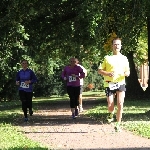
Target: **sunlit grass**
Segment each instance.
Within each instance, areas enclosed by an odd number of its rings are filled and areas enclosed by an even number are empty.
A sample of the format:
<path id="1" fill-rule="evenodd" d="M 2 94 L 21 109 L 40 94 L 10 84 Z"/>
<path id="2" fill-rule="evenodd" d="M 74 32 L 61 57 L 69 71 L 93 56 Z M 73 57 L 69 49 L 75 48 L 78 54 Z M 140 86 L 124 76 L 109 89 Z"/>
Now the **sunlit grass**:
<path id="1" fill-rule="evenodd" d="M 19 101 L 11 101 L 9 102 L 1 102 L 0 105 L 0 137 L 0 150 L 20 150 L 24 149 L 35 150 L 47 150 L 49 149 L 45 147 L 39 143 L 33 141 L 24 136 L 25 135 L 21 132 L 20 131 L 19 127 L 14 126 L 13 124 L 17 117 L 18 119 L 22 115 L 21 102 Z M 52 103 L 56 103 L 54 102 L 57 101 L 68 100 L 68 96 L 66 95 L 62 97 L 59 97 L 54 95 L 48 98 L 41 97 L 39 98 L 35 98 L 33 99 L 34 109 L 36 111 L 38 110 L 38 106 L 45 105 Z"/>
<path id="2" fill-rule="evenodd" d="M 87 92 L 83 92 L 82 95 L 85 96 L 104 96 L 105 95 L 104 91 L 89 91 Z"/>
<path id="3" fill-rule="evenodd" d="M 19 118 L 22 113 L 21 106 L 21 102 L 19 101 L 13 101 L 11 102 L 4 102 L 0 103 L 0 150 L 21 150 L 25 149 L 34 150 L 45 150 L 49 149 L 47 148 L 43 145 L 41 145 L 41 144 L 31 140 L 26 137 L 25 136 L 21 131 L 20 133 L 19 127 L 12 126 L 16 118 Z"/>
<path id="4" fill-rule="evenodd" d="M 37 150 L 44 150 L 49 149 L 38 143 L 29 139 L 20 131 L 19 127 L 13 126 L 13 122 L 15 118 L 19 118 L 22 113 L 21 106 L 21 102 L 19 101 L 14 101 L 10 102 L 4 102 L 0 103 L 0 131 L 1 135 L 0 140 L 0 149 L 5 150 L 20 150 L 24 149 Z M 148 100 L 143 100 L 139 101 L 135 100 L 127 100 L 126 98 L 124 105 L 124 111 L 123 115 L 122 124 L 121 124 L 123 128 L 143 137 L 150 138 L 150 113 L 146 113 L 150 108 L 150 101 Z M 87 98 L 91 96 L 93 97 L 95 96 L 99 102 L 99 105 L 90 109 L 85 114 L 105 124 L 106 122 L 106 117 L 108 113 L 107 108 L 107 103 L 104 92 L 95 92 L 89 91 L 91 92 L 84 92 L 82 96 Z M 35 111 L 38 110 L 38 107 L 43 105 L 44 107 L 45 105 L 54 103 L 57 101 L 68 101 L 69 97 L 66 95 L 63 97 L 53 96 L 49 98 L 37 98 L 33 99 L 34 107 Z"/>
<path id="5" fill-rule="evenodd" d="M 1 135 L 0 140 L 0 149 L 3 150 L 20 150 L 25 149 L 36 150 L 34 149 L 39 150 L 46 150 L 47 148 L 38 143 L 34 142 L 35 141 L 30 140 L 21 133 L 18 128 L 13 126 L 10 124 L 5 124 L 1 123 L 0 126 L 0 134 L 1 132 L 0 137 Z"/>
<path id="6" fill-rule="evenodd" d="M 121 124 L 123 128 L 132 132 L 138 135 L 143 137 L 150 138 L 150 113 L 146 113 L 150 110 L 150 101 L 148 100 L 130 100 L 126 100 L 124 106 L 124 111 L 123 115 L 122 124 Z M 99 99 L 99 105 L 96 107 L 87 111 L 86 114 L 91 117 L 95 119 L 104 123 L 107 123 L 106 118 L 108 114 L 107 108 L 107 104 L 106 99 Z"/>
<path id="7" fill-rule="evenodd" d="M 33 98 L 34 103 L 35 102 L 44 101 L 52 101 L 57 100 L 68 99 L 68 95 L 60 96 L 62 97 L 55 95 L 54 95 L 50 97 L 41 97 Z"/>

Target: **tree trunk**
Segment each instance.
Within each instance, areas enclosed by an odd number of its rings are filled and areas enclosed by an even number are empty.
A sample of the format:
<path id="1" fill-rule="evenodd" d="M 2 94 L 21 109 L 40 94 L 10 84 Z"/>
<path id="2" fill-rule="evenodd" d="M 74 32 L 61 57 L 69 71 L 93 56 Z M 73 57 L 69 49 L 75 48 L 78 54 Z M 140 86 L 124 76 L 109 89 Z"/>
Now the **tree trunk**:
<path id="1" fill-rule="evenodd" d="M 127 82 L 126 86 L 127 90 L 126 93 L 126 97 L 132 98 L 136 98 L 137 99 L 143 96 L 144 92 L 138 80 L 138 76 L 136 71 L 135 66 L 133 59 L 133 52 L 129 52 L 127 56 L 128 60 L 129 60 L 130 70 L 130 76 L 126 78 L 126 84 Z"/>
<path id="2" fill-rule="evenodd" d="M 148 37 L 148 61 L 149 63 L 150 61 L 150 17 L 147 17 L 147 23 Z M 150 72 L 148 76 L 149 77 L 148 82 L 148 86 L 145 92 L 145 97 L 148 97 L 149 99 L 150 95 Z M 150 64 L 148 63 L 149 66 L 150 66 Z M 149 67 L 149 69 L 150 71 L 150 67 Z"/>

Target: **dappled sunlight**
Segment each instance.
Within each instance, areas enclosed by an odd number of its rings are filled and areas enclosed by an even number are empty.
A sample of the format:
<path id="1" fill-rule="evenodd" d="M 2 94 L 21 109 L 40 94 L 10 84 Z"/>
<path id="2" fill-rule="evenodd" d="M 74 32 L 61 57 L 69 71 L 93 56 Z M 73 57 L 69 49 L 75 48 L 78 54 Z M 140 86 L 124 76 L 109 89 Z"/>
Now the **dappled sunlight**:
<path id="1" fill-rule="evenodd" d="M 125 142 L 129 140 L 129 136 L 133 136 L 134 140 L 134 146 L 136 141 L 140 140 L 139 138 L 124 130 L 120 133 L 116 133 L 114 129 L 115 121 L 110 124 L 106 121 L 106 117 L 108 114 L 107 106 L 107 102 L 106 98 L 98 96 L 92 96 L 88 97 L 84 96 L 83 101 L 83 107 L 84 111 L 77 116 L 76 119 L 72 119 L 69 103 L 69 100 L 65 99 L 60 100 L 60 99 L 55 100 L 51 100 L 45 99 L 33 101 L 34 110 L 33 116 L 29 116 L 29 121 L 26 123 L 24 123 L 21 108 L 18 109 L 16 115 L 14 109 L 11 113 L 11 109 L 9 112 L 9 108 L 5 108 L 6 110 L 2 112 L 6 114 L 0 116 L 1 119 L 7 121 L 13 125 L 13 126 L 18 128 L 18 133 L 22 133 L 26 138 L 39 142 L 48 147 L 58 148 L 58 147 L 62 148 L 69 146 L 74 146 L 74 142 L 73 144 L 72 141 L 76 141 L 76 143 L 80 143 L 82 141 L 90 141 L 86 146 L 92 149 L 97 148 L 100 143 L 106 143 L 103 149 L 107 149 L 109 144 L 112 148 L 116 146 L 114 144 L 110 145 L 110 141 L 114 140 L 117 145 L 121 144 L 122 149 L 128 146 Z M 148 115 L 141 111 L 146 110 L 149 105 L 149 101 L 145 101 L 145 103 L 138 102 L 132 101 L 126 101 L 126 104 L 123 116 L 123 124 L 127 124 L 131 122 L 149 122 Z M 148 141 L 141 139 L 140 141 L 142 146 L 146 147 Z M 83 150 L 81 144 L 77 144 L 79 145 L 74 147 Z M 133 147 L 133 143 L 131 143 L 129 149 Z M 120 139 L 121 143 L 116 142 Z M 100 141 L 96 139 L 102 139 Z M 15 109 L 19 106 L 15 107 Z"/>

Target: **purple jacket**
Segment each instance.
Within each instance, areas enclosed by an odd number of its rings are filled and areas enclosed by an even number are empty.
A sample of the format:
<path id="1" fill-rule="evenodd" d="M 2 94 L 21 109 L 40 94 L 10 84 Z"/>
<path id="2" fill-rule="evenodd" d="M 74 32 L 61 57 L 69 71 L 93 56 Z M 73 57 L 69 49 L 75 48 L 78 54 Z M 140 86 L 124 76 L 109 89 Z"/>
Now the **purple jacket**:
<path id="1" fill-rule="evenodd" d="M 80 86 L 80 79 L 85 77 L 85 73 L 84 73 L 82 68 L 79 66 L 75 65 L 72 69 L 70 66 L 66 66 L 62 72 L 61 77 L 65 80 L 66 77 L 67 85 L 68 86 L 75 86 L 73 87 L 78 86 Z"/>
<path id="2" fill-rule="evenodd" d="M 38 81 L 37 80 L 37 79 L 33 71 L 32 70 L 27 68 L 25 71 L 22 69 L 21 70 L 17 72 L 16 79 L 16 81 L 19 81 L 20 85 L 19 86 L 19 90 L 22 90 L 28 92 L 32 92 L 33 90 L 32 84 Z M 24 82 L 29 80 L 32 82 L 28 85 L 27 86 Z"/>

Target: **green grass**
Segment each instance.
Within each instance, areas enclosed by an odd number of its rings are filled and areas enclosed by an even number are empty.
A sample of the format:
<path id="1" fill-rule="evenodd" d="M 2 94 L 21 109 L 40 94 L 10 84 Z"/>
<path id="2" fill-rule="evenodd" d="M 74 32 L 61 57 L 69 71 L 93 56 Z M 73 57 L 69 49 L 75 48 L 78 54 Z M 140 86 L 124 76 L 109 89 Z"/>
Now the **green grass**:
<path id="1" fill-rule="evenodd" d="M 124 111 L 122 120 L 122 124 L 121 124 L 123 128 L 132 132 L 140 136 L 145 137 L 150 139 L 150 111 L 149 113 L 150 107 L 150 100 L 125 100 L 124 107 Z M 96 107 L 87 111 L 86 114 L 91 117 L 97 120 L 102 122 L 103 123 L 107 123 L 106 118 L 108 114 L 107 107 L 107 102 L 105 98 L 100 98 L 102 99 L 98 99 L 100 104 Z"/>
<path id="2" fill-rule="evenodd" d="M 10 102 L 4 102 L 0 103 L 0 150 L 49 150 L 45 146 L 31 140 L 24 136 L 24 134 L 20 131 L 19 127 L 13 126 L 13 124 L 16 118 L 20 117 L 22 114 L 21 105 L 20 101 L 14 101 Z M 39 101 L 40 103 L 40 100 Z M 44 100 L 43 101 L 44 103 Z M 36 101 L 35 102 L 36 104 Z"/>
<path id="3" fill-rule="evenodd" d="M 18 125 L 18 127 L 13 125 L 14 120 L 22 115 L 21 105 L 20 101 L 14 101 L 10 102 L 4 102 L 0 103 L 0 136 L 1 134 L 0 141 L 0 150 L 20 150 L 24 149 L 29 150 L 27 149 L 34 150 L 49 150 L 45 146 L 38 143 L 27 138 L 20 130 L 21 130 Z M 123 128 L 143 137 L 150 138 L 150 113 L 146 113 L 146 111 L 150 110 L 150 100 L 127 100 L 126 98 L 124 105 L 124 111 L 123 115 L 122 126 Z M 107 108 L 107 102 L 103 92 L 94 92 L 90 91 L 92 92 L 84 92 L 83 95 L 85 97 L 89 97 L 93 96 L 101 98 L 97 99 L 99 101 L 99 105 L 90 109 L 86 112 L 87 115 L 101 122 L 106 123 L 106 117 L 108 113 Z M 54 103 L 57 101 L 68 100 L 68 96 L 66 95 L 62 97 L 53 96 L 49 98 L 39 98 L 33 99 L 34 106 L 35 112 L 38 108 L 38 106 L 42 106 L 46 107 L 46 105 L 50 103 Z"/>
<path id="4" fill-rule="evenodd" d="M 29 150 L 45 150 L 49 149 L 43 146 L 38 143 L 35 142 L 28 139 L 26 138 L 28 137 L 23 136 L 23 135 L 19 130 L 18 128 L 13 126 L 10 124 L 0 124 L 0 131 L 1 135 L 0 142 L 0 149 L 3 150 L 24 150 L 22 149 Z"/>
<path id="5" fill-rule="evenodd" d="M 20 117 L 22 114 L 21 106 L 21 102 L 19 101 L 12 101 L 10 102 L 1 102 L 0 105 L 0 136 L 3 138 L 0 138 L 0 150 L 23 150 L 21 149 L 30 150 L 47 150 L 49 149 L 45 147 L 39 143 L 33 141 L 28 139 L 24 135 L 20 130 L 19 127 L 12 126 L 16 118 Z M 33 99 L 34 106 L 35 111 L 37 110 L 39 105 L 43 105 L 45 106 L 51 102 L 52 103 L 53 103 L 57 100 L 58 101 L 66 100 L 68 99 L 67 95 L 63 97 L 53 96 L 49 98 L 44 98 L 42 97 L 37 99 Z"/>
<path id="6" fill-rule="evenodd" d="M 87 92 L 83 92 L 83 94 L 82 95 L 86 97 L 91 97 L 94 96 L 92 97 L 96 96 L 94 97 L 100 96 L 104 95 L 103 96 L 105 95 L 104 91 L 89 91 Z"/>
<path id="7" fill-rule="evenodd" d="M 41 145 L 41 144 L 28 139 L 24 135 L 20 130 L 19 127 L 14 126 L 13 124 L 16 118 L 20 118 L 21 114 L 22 116 L 21 102 L 19 101 L 13 101 L 9 102 L 1 102 L 0 105 L 0 145 L 0 150 L 24 150 L 22 149 L 29 150 L 49 150 L 43 145 Z M 51 103 L 55 103 L 56 99 L 57 101 L 68 100 L 68 98 L 66 94 L 64 97 L 53 96 L 49 98 L 44 98 L 44 97 L 33 99 L 34 107 L 35 112 L 37 110 L 39 105 L 41 106 L 43 105 L 45 106 L 51 102 Z"/>

